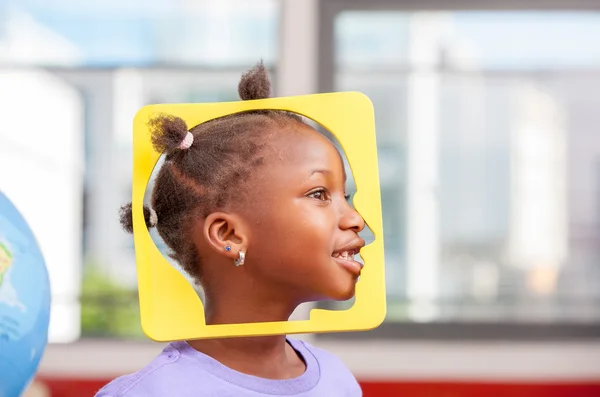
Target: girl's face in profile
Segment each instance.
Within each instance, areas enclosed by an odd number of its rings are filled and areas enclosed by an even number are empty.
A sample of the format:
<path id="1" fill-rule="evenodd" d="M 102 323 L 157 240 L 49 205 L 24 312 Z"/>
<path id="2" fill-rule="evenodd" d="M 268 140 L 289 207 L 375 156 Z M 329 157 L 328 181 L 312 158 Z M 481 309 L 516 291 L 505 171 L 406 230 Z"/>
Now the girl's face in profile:
<path id="1" fill-rule="evenodd" d="M 310 127 L 300 126 L 292 130 L 280 131 L 268 143 L 271 149 L 266 156 L 264 164 L 256 170 L 249 181 L 248 195 L 242 209 L 250 229 L 246 271 L 261 289 L 261 293 L 273 292 L 273 297 L 288 297 L 294 303 L 324 299 L 347 300 L 354 296 L 356 283 L 363 265 L 353 259 L 364 245 L 364 240 L 357 235 L 365 226 L 363 219 L 348 203 L 345 190 L 346 176 L 341 156 L 331 142 Z"/>

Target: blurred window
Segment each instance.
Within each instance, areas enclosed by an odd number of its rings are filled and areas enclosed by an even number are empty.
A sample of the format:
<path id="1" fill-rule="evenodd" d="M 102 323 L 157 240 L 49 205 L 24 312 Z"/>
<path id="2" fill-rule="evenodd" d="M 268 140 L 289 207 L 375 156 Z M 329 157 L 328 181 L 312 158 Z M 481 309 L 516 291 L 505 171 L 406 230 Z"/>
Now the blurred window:
<path id="1" fill-rule="evenodd" d="M 275 74 L 279 4 L 277 0 L 179 0 L 151 0 L 84 2 L 69 0 L 9 0 L 0 3 L 0 78 L 3 88 L 0 98 L 12 110 L 11 117 L 3 118 L 0 140 L 0 155 L 7 159 L 17 156 L 30 164 L 31 183 L 24 186 L 17 176 L 9 180 L 4 177 L 2 189 L 12 189 L 18 196 L 31 198 L 25 217 L 39 219 L 38 240 L 55 241 L 46 257 L 51 275 L 53 297 L 50 342 L 70 342 L 82 337 L 143 338 L 140 325 L 135 262 L 132 237 L 121 230 L 118 220 L 118 208 L 131 200 L 132 118 L 139 108 L 150 103 L 180 103 L 236 100 L 239 76 L 261 58 Z M 39 206 L 39 187 L 55 186 L 44 194 L 48 207 Z M 33 112 L 40 116 L 23 126 L 23 121 Z M 160 249 L 165 246 L 156 235 Z M 69 150 L 68 158 L 60 149 Z M 40 144 L 31 145 L 24 138 Z"/>
<path id="2" fill-rule="evenodd" d="M 376 113 L 384 219 L 389 323 L 436 323 L 600 324 L 600 141 L 595 127 L 600 124 L 600 14 L 595 12 L 389 11 L 345 11 L 335 14 L 332 60 L 334 90 L 360 90 L 372 98 Z"/>
<path id="3" fill-rule="evenodd" d="M 225 67 L 256 62 L 257 57 L 262 57 L 266 63 L 273 63 L 276 57 L 278 4 L 276 0 L 259 0 L 250 2 L 242 0 L 182 0 L 178 1 L 162 0 L 149 0 L 85 2 L 70 0 L 8 0 L 0 3 L 0 62 L 21 65 L 82 67 L 108 67 L 174 65 L 185 65 L 215 67 Z"/>

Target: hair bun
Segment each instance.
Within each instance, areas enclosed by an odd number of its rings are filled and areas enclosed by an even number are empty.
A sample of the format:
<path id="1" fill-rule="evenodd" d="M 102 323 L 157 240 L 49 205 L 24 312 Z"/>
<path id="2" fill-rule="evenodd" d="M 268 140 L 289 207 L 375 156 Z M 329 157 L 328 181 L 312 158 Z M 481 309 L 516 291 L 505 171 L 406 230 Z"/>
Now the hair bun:
<path id="1" fill-rule="evenodd" d="M 133 233 L 133 224 L 132 207 L 132 203 L 128 203 L 120 208 L 119 215 L 122 228 L 129 233 Z M 158 219 L 155 211 L 148 207 L 149 206 L 144 205 L 143 210 L 146 227 L 149 229 L 156 226 Z"/>
<path id="2" fill-rule="evenodd" d="M 271 86 L 268 73 L 262 61 L 256 65 L 256 66 L 245 73 L 242 76 L 238 86 L 238 91 L 239 95 L 242 100 L 252 100 L 269 98 L 271 94 Z"/>
<path id="3" fill-rule="evenodd" d="M 177 150 L 188 149 L 193 141 L 193 136 L 190 137 L 191 134 L 184 120 L 177 116 L 161 114 L 153 117 L 148 124 L 151 131 L 151 139 L 154 149 L 159 152 L 171 153 Z"/>

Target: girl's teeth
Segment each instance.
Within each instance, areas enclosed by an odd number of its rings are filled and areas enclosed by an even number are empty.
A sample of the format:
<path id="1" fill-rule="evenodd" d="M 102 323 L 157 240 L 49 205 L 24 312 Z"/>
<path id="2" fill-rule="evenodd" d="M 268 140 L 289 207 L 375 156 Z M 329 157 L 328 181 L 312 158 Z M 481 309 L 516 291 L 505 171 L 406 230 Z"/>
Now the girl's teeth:
<path id="1" fill-rule="evenodd" d="M 349 253 L 348 251 L 344 251 L 346 252 L 338 253 L 334 254 L 334 257 L 339 258 L 341 258 L 347 260 L 352 260 L 354 259 L 354 255 Z"/>

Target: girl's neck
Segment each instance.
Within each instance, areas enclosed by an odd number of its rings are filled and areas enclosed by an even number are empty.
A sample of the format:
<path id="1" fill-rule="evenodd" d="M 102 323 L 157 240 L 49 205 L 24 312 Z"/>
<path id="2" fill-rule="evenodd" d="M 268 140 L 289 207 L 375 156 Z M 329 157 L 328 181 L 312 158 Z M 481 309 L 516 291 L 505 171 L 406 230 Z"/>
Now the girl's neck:
<path id="1" fill-rule="evenodd" d="M 290 302 L 285 302 L 275 297 L 257 297 L 255 293 L 253 298 L 247 298 L 253 294 L 233 293 L 217 295 L 206 292 L 204 307 L 206 323 L 210 325 L 217 324 L 235 324 L 265 322 L 270 322 L 287 321 L 294 311 L 298 304 Z"/>
<path id="2" fill-rule="evenodd" d="M 302 359 L 291 346 L 287 343 L 285 334 L 260 337 L 239 337 L 189 341 L 188 344 L 195 349 L 215 359 L 224 365 L 239 372 L 270 379 L 286 379 L 296 377 L 302 374 L 306 368 Z M 234 324 L 260 322 L 287 321 L 294 309 L 293 305 L 284 305 L 280 302 L 254 302 L 247 299 L 240 299 L 240 295 L 230 294 L 220 299 L 211 299 L 211 295 L 207 294 L 205 302 L 205 311 L 206 323 L 210 325 L 219 324 Z"/>
<path id="3" fill-rule="evenodd" d="M 249 337 L 214 339 L 188 341 L 189 346 L 213 358 L 228 367 L 242 373 L 268 379 L 288 379 L 297 377 L 304 373 L 306 366 L 303 360 L 287 342 L 285 335 L 262 337 Z"/>

